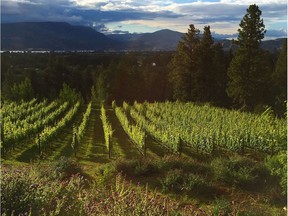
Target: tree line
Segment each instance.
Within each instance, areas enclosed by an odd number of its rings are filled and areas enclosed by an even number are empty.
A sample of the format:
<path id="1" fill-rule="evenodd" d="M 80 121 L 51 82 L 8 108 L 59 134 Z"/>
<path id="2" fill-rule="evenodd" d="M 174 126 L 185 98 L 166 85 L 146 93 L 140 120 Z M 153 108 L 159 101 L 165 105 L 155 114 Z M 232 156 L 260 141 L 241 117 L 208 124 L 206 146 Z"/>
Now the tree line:
<path id="1" fill-rule="evenodd" d="M 173 98 L 182 101 L 208 102 L 220 105 L 226 102 L 226 97 L 232 100 L 232 104 L 237 108 L 248 111 L 252 111 L 263 108 L 267 105 L 273 106 L 277 112 L 281 113 L 285 112 L 286 108 L 285 99 L 286 101 L 287 71 L 287 42 L 284 44 L 276 64 L 273 68 L 273 60 L 270 53 L 261 49 L 260 45 L 266 31 L 264 23 L 261 17 L 262 12 L 257 5 L 254 4 L 249 6 L 246 13 L 240 23 L 238 31 L 238 38 L 234 42 L 238 47 L 228 64 L 220 44 L 215 44 L 211 35 L 210 26 L 205 26 L 201 36 L 200 31 L 191 23 L 188 31 L 178 45 L 176 52 L 172 59 L 169 77 L 173 87 Z"/>
<path id="2" fill-rule="evenodd" d="M 101 53 L 89 54 L 13 54 L 4 53 L 2 57 L 2 90 L 2 99 L 15 101 L 23 99 L 28 100 L 33 97 L 53 99 L 58 96 L 61 89 L 63 90 L 63 84 L 65 83 L 71 88 L 82 94 L 83 98 L 87 103 L 93 97 L 99 103 L 106 102 L 110 104 L 113 100 L 120 104 L 124 101 L 130 102 L 139 101 L 163 101 L 171 99 L 171 92 L 168 81 L 168 65 L 172 57 L 173 52 L 152 52 L 144 53 L 141 52 L 137 53 L 113 53 L 105 54 Z M 34 58 L 37 59 L 37 63 L 30 60 Z"/>
<path id="3" fill-rule="evenodd" d="M 265 36 L 265 26 L 261 15 L 261 11 L 257 5 L 250 5 L 239 25 L 238 38 L 233 42 L 238 46 L 237 50 L 224 51 L 221 43 L 216 43 L 211 35 L 210 26 L 205 26 L 202 32 L 191 23 L 187 32 L 179 43 L 176 52 L 124 53 L 64 54 L 2 54 L 1 58 L 2 100 L 29 100 L 34 97 L 49 98 L 53 99 L 59 95 L 64 83 L 71 88 L 82 94 L 84 100 L 88 102 L 91 98 L 99 104 L 104 103 L 110 103 L 114 100 L 121 105 L 123 101 L 132 102 L 137 101 L 142 102 L 146 100 L 150 102 L 170 100 L 190 101 L 202 103 L 208 103 L 218 106 L 241 109 L 248 111 L 262 111 L 268 104 L 278 115 L 282 115 L 286 112 L 287 84 L 287 42 L 284 43 L 280 53 L 270 53 L 261 49 L 260 45 Z"/>

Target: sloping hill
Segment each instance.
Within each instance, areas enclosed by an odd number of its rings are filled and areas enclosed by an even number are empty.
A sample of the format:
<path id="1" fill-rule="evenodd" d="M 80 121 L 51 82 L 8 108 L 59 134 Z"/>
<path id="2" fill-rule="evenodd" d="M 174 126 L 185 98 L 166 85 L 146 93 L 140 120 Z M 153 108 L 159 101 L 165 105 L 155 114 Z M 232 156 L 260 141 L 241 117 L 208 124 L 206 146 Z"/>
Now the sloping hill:
<path id="1" fill-rule="evenodd" d="M 109 35 L 107 36 L 116 40 L 121 41 L 126 43 L 125 49 L 129 50 L 150 51 L 167 51 L 176 50 L 177 45 L 183 35 L 183 33 L 178 32 L 166 29 L 162 30 L 160 30 L 152 33 L 134 34 L 115 34 Z"/>
<path id="2" fill-rule="evenodd" d="M 82 26 L 74 26 L 67 23 L 59 22 L 25 22 L 23 23 L 19 23 L 1 24 L 1 38 L 2 50 L 24 50 L 31 49 L 66 50 L 73 50 L 86 49 L 101 50 L 113 48 L 113 49 L 118 46 L 117 42 L 107 37 L 103 34 L 98 32 L 91 28 Z"/>
<path id="3" fill-rule="evenodd" d="M 62 22 L 24 22 L 20 23 L 1 23 L 1 43 L 3 51 L 8 50 L 89 50 L 102 51 L 106 50 L 115 51 L 127 50 L 134 51 L 174 51 L 184 34 L 179 32 L 166 29 L 151 33 L 133 34 L 115 34 L 105 35 L 96 31 L 92 28 L 83 26 L 75 26 Z M 277 52 L 283 44 L 284 39 L 271 40 L 263 41 L 261 45 L 263 49 L 269 50 L 271 52 Z M 215 38 L 214 41 L 219 42 L 223 45 L 224 50 L 236 49 L 231 40 Z"/>

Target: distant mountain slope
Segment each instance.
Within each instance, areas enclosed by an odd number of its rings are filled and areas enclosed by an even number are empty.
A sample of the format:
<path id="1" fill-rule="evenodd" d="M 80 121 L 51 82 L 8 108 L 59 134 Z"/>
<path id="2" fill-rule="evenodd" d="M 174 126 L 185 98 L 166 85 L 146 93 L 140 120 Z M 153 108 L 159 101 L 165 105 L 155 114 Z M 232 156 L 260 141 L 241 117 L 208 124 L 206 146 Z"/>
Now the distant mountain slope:
<path id="1" fill-rule="evenodd" d="M 96 31 L 89 27 L 79 26 L 75 26 L 62 22 L 24 22 L 22 23 L 17 23 L 1 24 L 1 40 L 2 50 L 83 50 L 94 50 L 98 51 L 109 50 L 118 51 L 122 50 L 139 51 L 174 51 L 184 34 L 179 32 L 173 31 L 166 29 L 154 32 L 155 33 L 129 34 L 117 34 L 105 35 Z M 278 51 L 285 39 L 262 41 L 262 47 L 272 52 Z M 235 49 L 235 45 L 233 45 L 231 40 L 219 39 L 215 38 L 215 42 L 219 42 L 223 44 L 224 50 Z"/>
<path id="2" fill-rule="evenodd" d="M 175 50 L 177 46 L 178 43 L 183 35 L 183 33 L 178 32 L 166 29 L 158 31 L 157 31 L 153 33 L 133 34 L 117 34 L 107 35 L 107 36 L 116 40 L 125 42 L 126 44 L 126 49 L 129 50 L 153 51 L 168 51 Z"/>
<path id="3" fill-rule="evenodd" d="M 1 38 L 2 50 L 17 50 L 38 49 L 61 50 L 85 49 L 102 50 L 117 47 L 118 43 L 115 41 L 107 37 L 103 34 L 96 31 L 91 28 L 82 26 L 73 26 L 67 23 L 59 22 L 25 22 L 23 23 L 19 23 L 1 24 Z"/>
<path id="4" fill-rule="evenodd" d="M 148 34 L 146 33 L 128 33 L 126 34 L 111 34 L 105 35 L 108 37 L 114 40 L 120 41 L 123 42 L 128 42 L 135 41 L 142 37 L 144 34 Z"/>
<path id="5" fill-rule="evenodd" d="M 176 50 L 178 44 L 181 39 L 184 35 L 184 33 L 168 30 L 161 30 L 153 33 L 131 34 L 111 34 L 107 36 L 122 43 L 126 50 L 131 50 L 154 51 L 158 50 L 163 51 L 171 51 Z M 285 39 L 286 38 L 278 38 L 280 39 L 262 41 L 261 47 L 266 50 L 273 52 L 278 51 L 281 47 Z M 220 38 L 214 37 L 215 43 L 221 43 L 224 49 L 225 50 L 236 49 L 236 45 L 232 44 L 232 40 L 224 39 L 220 34 Z"/>
<path id="6" fill-rule="evenodd" d="M 279 50 L 282 46 L 285 40 L 288 40 L 285 38 L 279 38 L 277 39 L 271 40 L 267 40 L 262 42 L 261 47 L 266 50 L 269 50 L 271 52 L 275 52 L 279 51 Z"/>

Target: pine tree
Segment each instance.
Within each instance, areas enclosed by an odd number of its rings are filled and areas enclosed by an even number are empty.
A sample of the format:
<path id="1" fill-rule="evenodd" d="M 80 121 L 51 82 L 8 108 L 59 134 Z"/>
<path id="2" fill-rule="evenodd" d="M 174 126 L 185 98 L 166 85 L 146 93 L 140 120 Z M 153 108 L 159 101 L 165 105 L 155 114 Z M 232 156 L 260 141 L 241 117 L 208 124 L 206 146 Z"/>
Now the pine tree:
<path id="1" fill-rule="evenodd" d="M 226 87 L 226 72 L 225 60 L 222 48 L 219 44 L 214 45 L 214 43 L 209 26 L 205 26 L 202 37 L 200 37 L 200 31 L 193 26 L 195 25 L 190 25 L 190 28 L 183 38 L 179 43 L 170 65 L 170 72 L 169 77 L 173 87 L 173 93 L 174 99 L 185 101 L 210 102 L 218 104 L 222 104 L 219 100 L 225 98 L 225 94 L 222 89 Z"/>
<path id="2" fill-rule="evenodd" d="M 270 69 L 265 60 L 266 55 L 260 48 L 261 41 L 264 37 L 265 32 L 265 26 L 262 19 L 260 17 L 262 13 L 257 5 L 254 4 L 249 6 L 245 15 L 240 23 L 240 29 L 238 29 L 239 34 L 236 43 L 239 46 L 233 58 L 228 70 L 229 81 L 227 91 L 228 95 L 244 109 L 248 110 L 253 108 L 257 104 L 261 104 L 263 101 L 267 78 L 267 74 Z"/>
<path id="3" fill-rule="evenodd" d="M 179 100 L 183 101 L 187 101 L 191 100 L 192 85 L 192 73 L 196 70 L 197 60 L 197 47 L 200 42 L 200 35 L 199 37 L 200 32 L 192 23 L 189 27 L 188 31 L 179 43 L 176 52 L 173 57 L 172 61 L 170 64 L 170 68 L 169 79 L 172 84 L 173 92 L 173 98 Z"/>
<path id="4" fill-rule="evenodd" d="M 200 41 L 200 43 L 197 50 L 197 66 L 195 72 L 192 73 L 192 86 L 193 84 L 191 96 L 194 100 L 202 102 L 208 102 L 212 100 L 215 91 L 214 86 L 215 77 L 213 63 L 213 57 L 212 46 L 214 42 L 211 34 L 210 27 L 211 26 L 205 26 L 204 29 L 203 35 Z"/>
<path id="5" fill-rule="evenodd" d="M 285 40 L 281 49 L 276 65 L 275 69 L 272 75 L 272 85 L 274 96 L 274 108 L 277 114 L 282 115 L 285 113 L 287 106 L 286 108 L 285 100 L 287 103 L 287 40 Z"/>
<path id="6" fill-rule="evenodd" d="M 6 98 L 11 100 L 14 101 L 18 101 L 22 100 L 27 101 L 31 100 L 35 95 L 32 85 L 31 81 L 28 77 L 24 77 L 26 78 L 21 82 L 18 84 L 14 83 L 10 90 L 9 95 L 6 96 Z"/>
<path id="7" fill-rule="evenodd" d="M 229 99 L 226 92 L 227 84 L 227 71 L 230 61 L 230 54 L 224 52 L 222 44 L 218 43 L 217 43 L 212 46 L 211 50 L 212 56 L 212 66 L 211 68 L 212 70 L 210 74 L 212 81 L 209 85 L 210 85 L 211 91 L 211 96 L 210 101 L 216 105 L 221 106 L 228 106 L 229 100 Z"/>
<path id="8" fill-rule="evenodd" d="M 99 75 L 95 85 L 97 95 L 98 103 L 99 105 L 106 104 L 108 97 L 107 87 L 107 83 L 105 82 L 107 82 L 106 77 L 104 72 L 101 72 Z"/>

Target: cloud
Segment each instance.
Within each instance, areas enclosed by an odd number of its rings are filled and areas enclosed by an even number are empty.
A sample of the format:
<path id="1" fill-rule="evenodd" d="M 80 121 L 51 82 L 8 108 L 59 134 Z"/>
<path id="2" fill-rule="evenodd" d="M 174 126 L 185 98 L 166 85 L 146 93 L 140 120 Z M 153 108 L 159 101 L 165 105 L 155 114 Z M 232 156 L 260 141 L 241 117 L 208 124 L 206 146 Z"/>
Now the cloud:
<path id="1" fill-rule="evenodd" d="M 136 0 L 71 0 L 75 6 L 79 6 L 83 8 L 84 9 L 95 9 L 103 11 L 114 11 L 133 10 L 151 12 L 157 12 L 162 10 L 161 8 L 172 3 L 172 1 L 168 1 L 160 0 L 162 1 L 152 0 L 140 0 L 142 1 Z"/>
<path id="2" fill-rule="evenodd" d="M 282 37 L 282 38 L 287 37 L 287 31 L 283 30 L 284 29 L 280 30 L 276 30 L 270 29 L 272 30 L 267 30 L 266 35 L 265 33 L 265 37 L 274 38 L 272 37 L 276 38 L 277 36 L 277 38 Z"/>
<path id="3" fill-rule="evenodd" d="M 92 26 L 95 30 L 99 32 L 106 33 L 110 31 L 108 27 L 104 24 L 102 23 L 98 23 L 94 22 L 92 25 Z"/>
<path id="4" fill-rule="evenodd" d="M 2 22 L 37 21 L 64 21 L 73 24 L 90 26 L 94 25 L 96 30 L 104 32 L 117 30 L 134 32 L 133 27 L 143 25 L 146 29 L 155 30 L 163 28 L 171 28 L 169 29 L 185 32 L 191 23 L 195 24 L 197 28 L 201 29 L 205 25 L 210 25 L 213 30 L 223 34 L 232 34 L 236 33 L 240 22 L 246 12 L 247 7 L 254 2 L 250 0 L 152 0 L 57 0 L 2 0 L 1 5 L 1 13 Z M 267 28 L 270 29 L 287 29 L 287 5 L 286 0 L 260 0 L 257 3 L 262 11 L 262 17 Z"/>
<path id="5" fill-rule="evenodd" d="M 256 3 L 255 0 L 221 0 L 221 3 L 237 4 L 240 5 L 249 5 L 254 4 Z M 257 1 L 257 5 L 272 4 L 270 5 L 277 4 L 285 4 L 288 2 L 285 0 L 257 0 Z"/>
<path id="6" fill-rule="evenodd" d="M 130 32 L 129 31 L 115 30 L 110 33 L 115 34 L 129 34 Z"/>
<path id="7" fill-rule="evenodd" d="M 219 39 L 224 39 L 231 38 L 236 39 L 238 36 L 238 34 L 219 34 L 215 32 L 211 32 L 212 36 L 213 37 Z"/>

